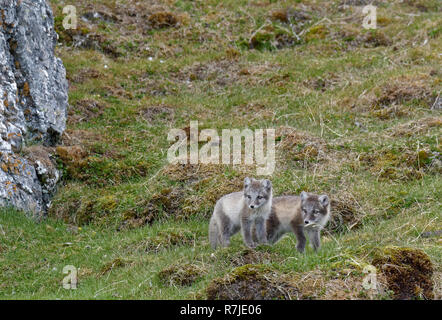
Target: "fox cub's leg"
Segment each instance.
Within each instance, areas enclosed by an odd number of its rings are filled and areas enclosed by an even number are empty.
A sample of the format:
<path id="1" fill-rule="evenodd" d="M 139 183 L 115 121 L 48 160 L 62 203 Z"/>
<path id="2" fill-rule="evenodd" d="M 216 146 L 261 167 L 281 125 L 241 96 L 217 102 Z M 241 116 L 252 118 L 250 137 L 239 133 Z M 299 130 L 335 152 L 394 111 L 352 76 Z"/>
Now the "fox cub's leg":
<path id="1" fill-rule="evenodd" d="M 277 242 L 280 238 L 282 234 L 279 230 L 279 226 L 280 224 L 276 216 L 271 214 L 269 218 L 266 221 L 266 228 L 267 242 L 271 244 L 273 244 Z"/>
<path id="2" fill-rule="evenodd" d="M 251 248 L 255 248 L 256 246 L 252 238 L 252 233 L 251 231 L 253 223 L 246 217 L 242 217 L 241 220 L 241 229 L 243 237 L 243 239 L 246 245 Z"/>
<path id="3" fill-rule="evenodd" d="M 218 218 L 217 220 L 218 230 L 218 240 L 221 245 L 221 246 L 226 247 L 230 245 L 230 238 L 232 235 L 234 230 L 233 224 L 230 218 L 225 214 L 221 208 L 216 208 L 216 214 Z"/>
<path id="4" fill-rule="evenodd" d="M 306 238 L 304 234 L 304 231 L 303 226 L 297 225 L 292 225 L 292 228 L 295 235 L 297 239 L 297 245 L 296 247 L 299 252 L 302 253 L 304 252 L 306 243 Z"/>
<path id="5" fill-rule="evenodd" d="M 257 218 L 255 221 L 256 235 L 258 244 L 259 243 L 267 243 L 266 224 L 266 220 L 263 218 Z"/>
<path id="6" fill-rule="evenodd" d="M 320 231 L 318 230 L 308 230 L 307 233 L 309 238 L 310 244 L 315 251 L 316 251 L 319 249 L 320 245 Z"/>
<path id="7" fill-rule="evenodd" d="M 220 241 L 222 246 L 224 247 L 228 247 L 230 244 L 230 238 L 232 234 L 232 224 L 229 218 L 225 216 L 224 219 L 220 219 L 221 223 L 220 228 Z"/>

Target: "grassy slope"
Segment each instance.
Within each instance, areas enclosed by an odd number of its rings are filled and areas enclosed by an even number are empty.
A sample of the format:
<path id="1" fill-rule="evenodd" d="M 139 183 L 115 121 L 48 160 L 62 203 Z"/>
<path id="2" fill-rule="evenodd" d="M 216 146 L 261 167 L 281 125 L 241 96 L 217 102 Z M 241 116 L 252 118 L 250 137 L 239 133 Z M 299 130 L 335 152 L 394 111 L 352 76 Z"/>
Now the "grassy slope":
<path id="1" fill-rule="evenodd" d="M 442 178 L 432 158 L 440 159 L 440 111 L 430 110 L 431 102 L 440 90 L 441 20 L 436 1 L 416 1 L 426 7 L 389 1 L 378 8 L 378 30 L 369 39 L 354 8 L 338 9 L 339 1 L 278 1 L 268 2 L 244 1 L 164 1 L 162 7 L 179 15 L 179 27 L 149 30 L 145 17 L 134 26 L 130 10 L 131 1 L 77 1 L 80 14 L 95 8 L 116 15 L 120 20 L 80 25 L 81 32 L 99 35 L 99 45 L 90 49 L 59 46 L 56 53 L 64 60 L 70 82 L 71 118 L 63 144 L 81 146 L 87 153 L 80 161 L 59 160 L 66 172 L 65 180 L 54 200 L 48 219 L 36 224 L 20 213 L 6 209 L 0 216 L 0 298 L 201 298 L 209 281 L 231 270 L 244 253 L 240 235 L 235 236 L 232 247 L 212 252 L 207 242 L 207 224 L 216 196 L 239 188 L 245 174 L 254 174 L 254 169 L 225 167 L 193 172 L 193 179 L 172 171 L 166 160 L 168 129 L 188 127 L 190 120 L 198 119 L 202 128 L 267 128 L 293 127 L 305 136 L 297 153 L 281 142 L 276 170 L 272 178 L 276 194 L 298 193 L 302 190 L 328 193 L 360 217 L 360 226 L 350 231 L 325 235 L 320 253 L 300 255 L 294 250 L 295 238 L 289 235 L 273 247 L 259 247 L 256 262 L 270 263 L 275 269 L 288 273 L 319 271 L 324 279 L 345 278 L 349 274 L 361 278 L 361 266 L 370 262 L 375 248 L 387 245 L 408 246 L 422 249 L 430 256 L 440 277 L 442 259 L 440 238 L 421 238 L 422 231 L 442 229 L 440 217 Z M 258 43 L 264 50 L 247 49 L 244 45 L 264 23 L 273 27 L 260 29 L 274 36 L 280 28 L 289 28 L 287 23 L 270 20 L 271 12 L 291 6 L 302 10 L 303 3 L 310 18 L 297 30 L 301 35 L 301 43 L 278 50 L 265 41 Z M 159 278 L 158 273 L 169 265 L 192 264 L 203 271 L 191 286 L 169 285 Z M 79 289 L 69 291 L 61 288 L 65 264 L 79 267 Z M 61 41 L 70 43 L 60 26 L 62 6 L 52 0 Z M 145 117 L 147 107 L 166 106 L 165 112 Z M 390 85 L 404 97 L 386 97 Z M 172 205 L 160 197 L 172 189 Z M 151 214 L 156 218 L 152 225 L 142 225 Z M 314 152 L 306 155 L 306 146 L 312 145 Z M 102 107 L 85 108 L 92 101 Z M 148 16 L 150 7 L 138 9 Z"/>

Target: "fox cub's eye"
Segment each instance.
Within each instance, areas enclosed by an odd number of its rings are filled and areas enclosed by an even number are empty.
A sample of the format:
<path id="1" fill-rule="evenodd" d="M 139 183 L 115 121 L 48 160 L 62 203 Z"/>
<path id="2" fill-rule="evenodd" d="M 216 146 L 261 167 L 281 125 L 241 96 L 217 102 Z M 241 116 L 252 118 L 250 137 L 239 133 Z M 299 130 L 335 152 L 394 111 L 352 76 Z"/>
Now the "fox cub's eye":
<path id="1" fill-rule="evenodd" d="M 263 199 L 263 196 L 259 196 L 256 198 L 260 199 Z"/>
<path id="2" fill-rule="evenodd" d="M 247 195 L 245 196 L 249 199 L 251 199 L 251 196 L 249 195 Z"/>

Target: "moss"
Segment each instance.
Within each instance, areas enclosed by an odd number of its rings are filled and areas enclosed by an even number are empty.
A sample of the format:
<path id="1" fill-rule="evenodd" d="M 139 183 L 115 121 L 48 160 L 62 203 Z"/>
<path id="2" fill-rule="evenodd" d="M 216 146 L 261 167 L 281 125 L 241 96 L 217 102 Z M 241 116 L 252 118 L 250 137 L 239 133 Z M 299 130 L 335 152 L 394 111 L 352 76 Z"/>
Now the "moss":
<path id="1" fill-rule="evenodd" d="M 356 207 L 354 200 L 347 198 L 343 197 L 339 199 L 332 199 L 331 204 L 331 217 L 325 229 L 334 233 L 341 233 L 349 230 L 358 228 L 361 224 L 362 216 Z"/>
<path id="2" fill-rule="evenodd" d="M 321 25 L 318 25 L 311 27 L 307 33 L 306 32 L 305 39 L 308 43 L 309 42 L 313 40 L 324 39 L 327 35 L 329 33 L 327 28 L 323 25 L 319 24 Z"/>
<path id="3" fill-rule="evenodd" d="M 177 25 L 179 21 L 179 17 L 175 14 L 171 12 L 163 11 L 155 13 L 151 14 L 148 18 L 148 21 L 151 27 L 155 29 L 159 29 L 176 26 Z"/>
<path id="4" fill-rule="evenodd" d="M 287 276 L 276 272 L 270 268 L 264 265 L 259 265 L 247 264 L 236 268 L 224 277 L 212 280 L 206 289 L 207 299 L 212 300 L 216 299 L 225 300 L 258 300 L 287 299 L 292 299 L 297 296 L 298 289 L 292 284 Z"/>
<path id="5" fill-rule="evenodd" d="M 233 266 L 241 266 L 249 264 L 259 264 L 268 263 L 273 260 L 273 262 L 278 258 L 274 254 L 270 254 L 269 252 L 253 250 L 248 248 L 239 251 L 235 250 L 234 252 L 229 251 L 225 251 L 225 255 L 220 258 L 230 261 Z"/>
<path id="6" fill-rule="evenodd" d="M 434 297 L 433 290 L 433 265 L 429 257 L 422 251 L 418 249 L 391 247 L 387 247 L 378 250 L 372 264 L 377 267 L 379 271 L 383 273 L 386 277 L 389 289 L 393 291 L 395 299 L 431 299 Z"/>
<path id="7" fill-rule="evenodd" d="M 121 268 L 126 266 L 130 264 L 132 262 L 121 258 L 117 258 L 107 263 L 101 268 L 100 273 L 101 276 L 117 268 Z"/>
<path id="8" fill-rule="evenodd" d="M 325 141 L 310 134 L 293 129 L 295 128 L 285 127 L 281 127 L 276 130 L 277 152 L 278 158 L 283 158 L 287 161 L 293 162 L 294 161 L 296 165 L 303 168 L 307 168 L 314 164 L 324 160 L 327 153 L 327 146 Z"/>
<path id="9" fill-rule="evenodd" d="M 196 281 L 205 273 L 205 269 L 200 266 L 193 264 L 181 264 L 177 265 L 173 265 L 166 268 L 162 270 L 158 273 L 158 277 L 163 284 L 171 286 L 175 285 L 184 286 L 190 286 Z"/>
<path id="10" fill-rule="evenodd" d="M 433 161 L 440 161 L 441 156 L 439 152 L 433 151 L 432 152 L 428 146 L 421 146 L 421 149 L 417 152 L 410 147 L 406 146 L 397 147 L 392 145 L 391 147 L 362 154 L 360 158 L 361 161 L 370 167 L 370 171 L 383 180 L 405 180 L 422 179 L 426 173 L 427 174 L 437 169 L 432 166 Z"/>
<path id="11" fill-rule="evenodd" d="M 151 167 L 150 163 L 143 160 L 118 162 L 112 161 L 111 156 L 107 157 L 97 152 L 106 153 L 103 145 L 97 148 L 97 143 L 88 147 L 88 151 L 80 145 L 74 146 L 57 146 L 56 153 L 65 171 L 64 178 L 68 180 L 75 180 L 86 181 L 93 184 L 102 186 L 128 180 L 139 177 L 143 177 L 147 175 Z M 95 154 L 91 153 L 95 150 Z"/>
<path id="12" fill-rule="evenodd" d="M 190 245 L 194 243 L 195 239 L 195 234 L 191 231 L 180 229 L 166 229 L 168 230 L 161 231 L 155 236 L 145 241 L 143 246 L 145 251 L 152 252 L 156 252 L 163 249 L 168 249 L 173 247 Z"/>
<path id="13" fill-rule="evenodd" d="M 270 26 L 266 28 L 265 28 L 254 34 L 251 38 L 249 42 L 249 48 L 251 49 L 264 50 L 264 49 L 271 50 L 273 49 L 272 41 L 274 38 L 274 29 Z"/>
<path id="14" fill-rule="evenodd" d="M 386 83 L 375 89 L 377 91 L 378 98 L 373 101 L 374 109 L 379 109 L 379 107 L 384 107 L 394 105 L 408 104 L 410 105 L 430 107 L 434 101 L 435 95 L 433 94 L 429 79 L 425 76 L 415 77 L 411 77 L 401 76 Z"/>
<path id="15" fill-rule="evenodd" d="M 371 47 L 388 46 L 391 44 L 391 40 L 382 32 L 378 30 L 370 30 L 365 33 L 357 38 L 357 41 L 363 44 L 364 47 Z"/>

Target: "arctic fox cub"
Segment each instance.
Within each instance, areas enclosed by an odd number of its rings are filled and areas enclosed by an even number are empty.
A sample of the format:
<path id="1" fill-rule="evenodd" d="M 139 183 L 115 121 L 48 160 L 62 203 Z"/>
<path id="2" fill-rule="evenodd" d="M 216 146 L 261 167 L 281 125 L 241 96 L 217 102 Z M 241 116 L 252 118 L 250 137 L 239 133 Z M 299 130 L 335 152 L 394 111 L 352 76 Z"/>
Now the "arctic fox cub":
<path id="1" fill-rule="evenodd" d="M 283 196 L 274 198 L 271 213 L 266 223 L 267 235 L 267 241 L 272 244 L 276 242 L 287 232 L 293 232 L 297 239 L 297 251 L 304 252 L 306 241 L 304 230 L 307 232 L 311 245 L 315 251 L 320 247 L 320 232 L 329 220 L 330 214 L 330 203 L 328 195 L 317 195 L 305 192 L 302 192 L 300 196 Z"/>
<path id="2" fill-rule="evenodd" d="M 253 248 L 257 245 L 252 236 L 252 227 L 255 227 L 258 242 L 263 243 L 267 243 L 266 230 L 266 221 L 270 213 L 272 204 L 272 183 L 268 180 L 259 180 L 251 179 L 247 177 L 244 181 L 244 187 L 243 191 L 228 194 L 220 198 L 216 203 L 213 214 L 210 220 L 209 229 L 209 238 L 211 246 L 215 249 L 219 244 L 225 247 L 230 245 L 230 237 L 241 229 L 244 241 L 247 246 Z"/>

